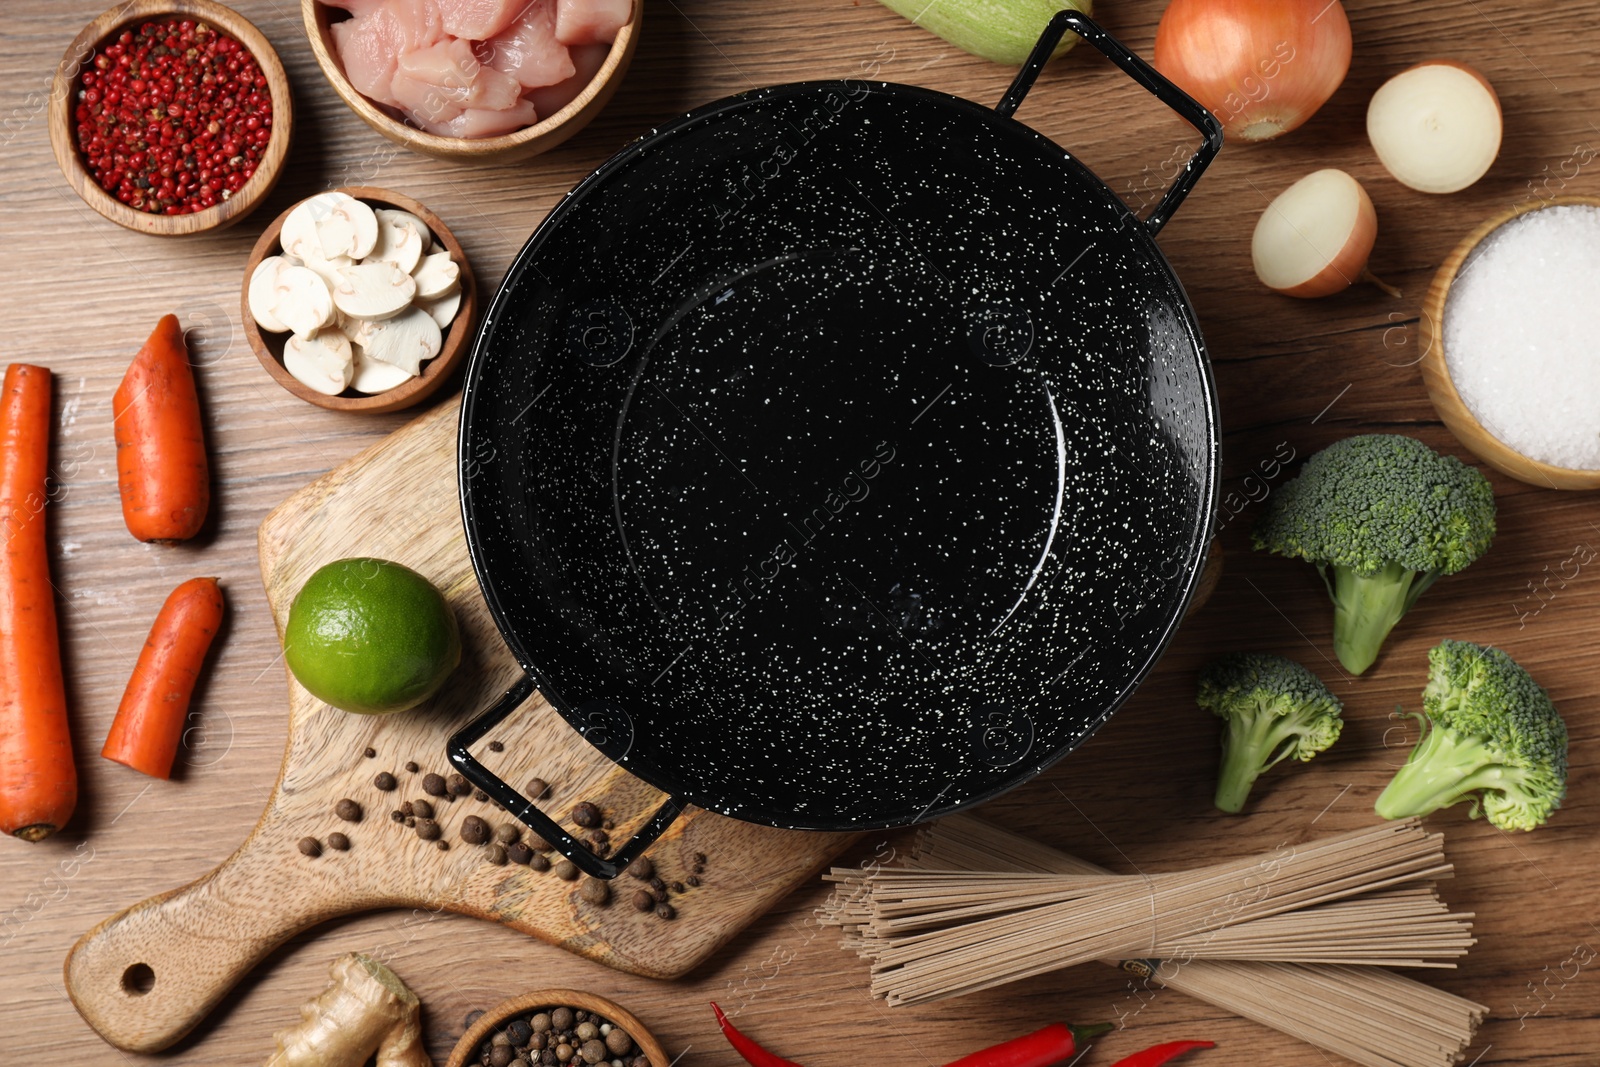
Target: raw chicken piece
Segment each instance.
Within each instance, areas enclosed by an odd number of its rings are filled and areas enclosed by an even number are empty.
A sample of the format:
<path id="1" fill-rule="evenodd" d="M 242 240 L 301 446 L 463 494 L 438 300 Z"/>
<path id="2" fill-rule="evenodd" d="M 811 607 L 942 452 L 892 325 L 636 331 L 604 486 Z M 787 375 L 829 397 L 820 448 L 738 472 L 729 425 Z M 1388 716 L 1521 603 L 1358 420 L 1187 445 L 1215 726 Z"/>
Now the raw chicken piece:
<path id="1" fill-rule="evenodd" d="M 470 138 L 489 137 L 509 133 L 533 124 L 537 121 L 537 114 L 532 104 L 523 99 L 510 109 L 499 110 L 467 109 L 448 121 L 425 124 L 423 128 L 431 132 L 453 137 Z"/>
<path id="2" fill-rule="evenodd" d="M 525 88 L 536 88 L 554 85 L 574 76 L 576 69 L 568 49 L 556 39 L 556 0 L 530 0 L 510 27 L 500 34 L 475 46 L 476 55 L 484 64 L 511 75 Z"/>
<path id="3" fill-rule="evenodd" d="M 612 47 L 606 44 L 576 46 L 570 50 L 576 71 L 574 76 L 552 86 L 530 90 L 526 94 L 540 116 L 547 117 L 553 115 L 577 97 L 592 80 L 604 63 Z"/>
<path id="4" fill-rule="evenodd" d="M 417 81 L 425 82 L 451 92 L 464 99 L 472 84 L 474 76 L 481 64 L 473 52 L 470 42 L 456 38 L 448 38 L 424 48 L 401 55 L 398 62 L 398 71 Z"/>
<path id="5" fill-rule="evenodd" d="M 456 37 L 477 41 L 485 40 L 503 31 L 513 23 L 527 0 L 437 0 L 446 32 Z"/>
<path id="6" fill-rule="evenodd" d="M 330 25 L 337 53 L 347 78 L 358 92 L 379 102 L 393 105 L 397 103 L 389 93 L 399 56 L 427 47 L 442 38 L 443 29 L 434 0 L 384 0 L 365 15 Z"/>
<path id="7" fill-rule="evenodd" d="M 391 82 L 391 93 L 401 106 L 431 121 L 452 117 L 443 113 L 445 109 L 456 110 L 467 107 L 501 110 L 515 106 L 523 88 L 509 75 L 480 64 L 467 41 L 452 39 L 424 50 L 401 57 L 397 71 Z"/>
<path id="8" fill-rule="evenodd" d="M 558 42 L 568 46 L 613 42 L 619 30 L 631 20 L 632 0 L 557 0 L 555 32 Z"/>
<path id="9" fill-rule="evenodd" d="M 425 124 L 448 121 L 459 115 L 462 109 L 460 104 L 450 99 L 447 91 L 438 86 L 412 78 L 402 71 L 397 71 L 390 83 L 392 97 L 414 123 L 425 128 Z"/>
<path id="10" fill-rule="evenodd" d="M 367 15 L 384 4 L 387 0 L 318 0 L 324 5 L 349 11 L 353 15 L 359 17 Z"/>

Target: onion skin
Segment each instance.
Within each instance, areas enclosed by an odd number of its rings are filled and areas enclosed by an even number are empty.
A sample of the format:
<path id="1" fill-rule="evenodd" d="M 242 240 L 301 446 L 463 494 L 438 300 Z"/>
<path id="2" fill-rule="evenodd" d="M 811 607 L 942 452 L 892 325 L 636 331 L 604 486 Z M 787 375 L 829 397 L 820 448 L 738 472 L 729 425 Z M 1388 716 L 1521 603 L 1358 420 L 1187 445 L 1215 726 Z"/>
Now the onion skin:
<path id="1" fill-rule="evenodd" d="M 1291 297 L 1310 299 L 1326 297 L 1343 291 L 1358 281 L 1371 280 L 1367 268 L 1377 237 L 1377 219 L 1374 205 L 1365 190 L 1358 185 L 1359 203 L 1357 218 L 1350 234 L 1340 251 L 1323 269 L 1310 279 L 1293 287 L 1276 291 Z"/>
<path id="2" fill-rule="evenodd" d="M 1159 22 L 1155 46 L 1155 67 L 1223 121 L 1227 138 L 1251 142 L 1268 140 L 1301 126 L 1334 94 L 1348 72 L 1353 48 L 1348 18 L 1339 0 L 1172 0 Z"/>

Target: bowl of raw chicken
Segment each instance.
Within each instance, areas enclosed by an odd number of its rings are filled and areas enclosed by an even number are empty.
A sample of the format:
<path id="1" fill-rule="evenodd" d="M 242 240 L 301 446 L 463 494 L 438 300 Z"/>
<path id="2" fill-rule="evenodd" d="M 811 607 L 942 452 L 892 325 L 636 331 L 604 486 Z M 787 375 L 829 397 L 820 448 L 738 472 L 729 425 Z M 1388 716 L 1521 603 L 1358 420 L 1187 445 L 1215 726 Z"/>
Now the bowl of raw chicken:
<path id="1" fill-rule="evenodd" d="M 459 160 L 511 160 L 533 156 L 558 145 L 583 128 L 609 101 L 630 63 L 638 37 L 642 0 L 302 0 L 303 16 L 313 53 L 329 82 L 358 116 L 388 139 L 429 156 Z"/>

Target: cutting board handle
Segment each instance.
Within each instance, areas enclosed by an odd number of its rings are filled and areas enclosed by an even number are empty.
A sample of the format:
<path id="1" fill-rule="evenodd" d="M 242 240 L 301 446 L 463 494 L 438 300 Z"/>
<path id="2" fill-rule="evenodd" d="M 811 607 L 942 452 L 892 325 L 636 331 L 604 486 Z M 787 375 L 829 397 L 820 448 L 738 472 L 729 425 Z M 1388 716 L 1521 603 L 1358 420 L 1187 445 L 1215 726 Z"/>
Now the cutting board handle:
<path id="1" fill-rule="evenodd" d="M 317 879 L 298 878 L 291 887 L 283 872 L 300 858 L 291 842 L 265 846 L 258 831 L 237 853 L 205 878 L 134 905 L 100 923 L 82 937 L 68 954 L 64 969 L 67 992 L 83 1018 L 109 1043 L 128 1052 L 153 1053 L 168 1047 L 189 1032 L 251 970 L 282 943 L 302 930 L 351 908 L 333 905 Z"/>

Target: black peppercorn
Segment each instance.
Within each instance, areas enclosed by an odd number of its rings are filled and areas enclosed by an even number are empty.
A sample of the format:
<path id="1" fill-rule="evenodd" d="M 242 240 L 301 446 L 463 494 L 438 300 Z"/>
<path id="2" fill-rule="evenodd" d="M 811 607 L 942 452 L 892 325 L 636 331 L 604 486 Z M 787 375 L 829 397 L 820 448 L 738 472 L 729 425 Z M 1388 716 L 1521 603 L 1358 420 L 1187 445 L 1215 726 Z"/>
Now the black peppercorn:
<path id="1" fill-rule="evenodd" d="M 489 742 L 488 749 L 492 752 L 498 753 L 504 751 L 504 744 L 497 740 Z"/>
<path id="2" fill-rule="evenodd" d="M 527 1046 L 533 1032 L 531 1026 L 525 1018 L 517 1018 L 508 1025 L 505 1031 L 513 1046 Z"/>
<path id="3" fill-rule="evenodd" d="M 368 745 L 365 749 L 363 754 L 365 758 L 371 759 L 376 757 L 376 749 Z"/>

